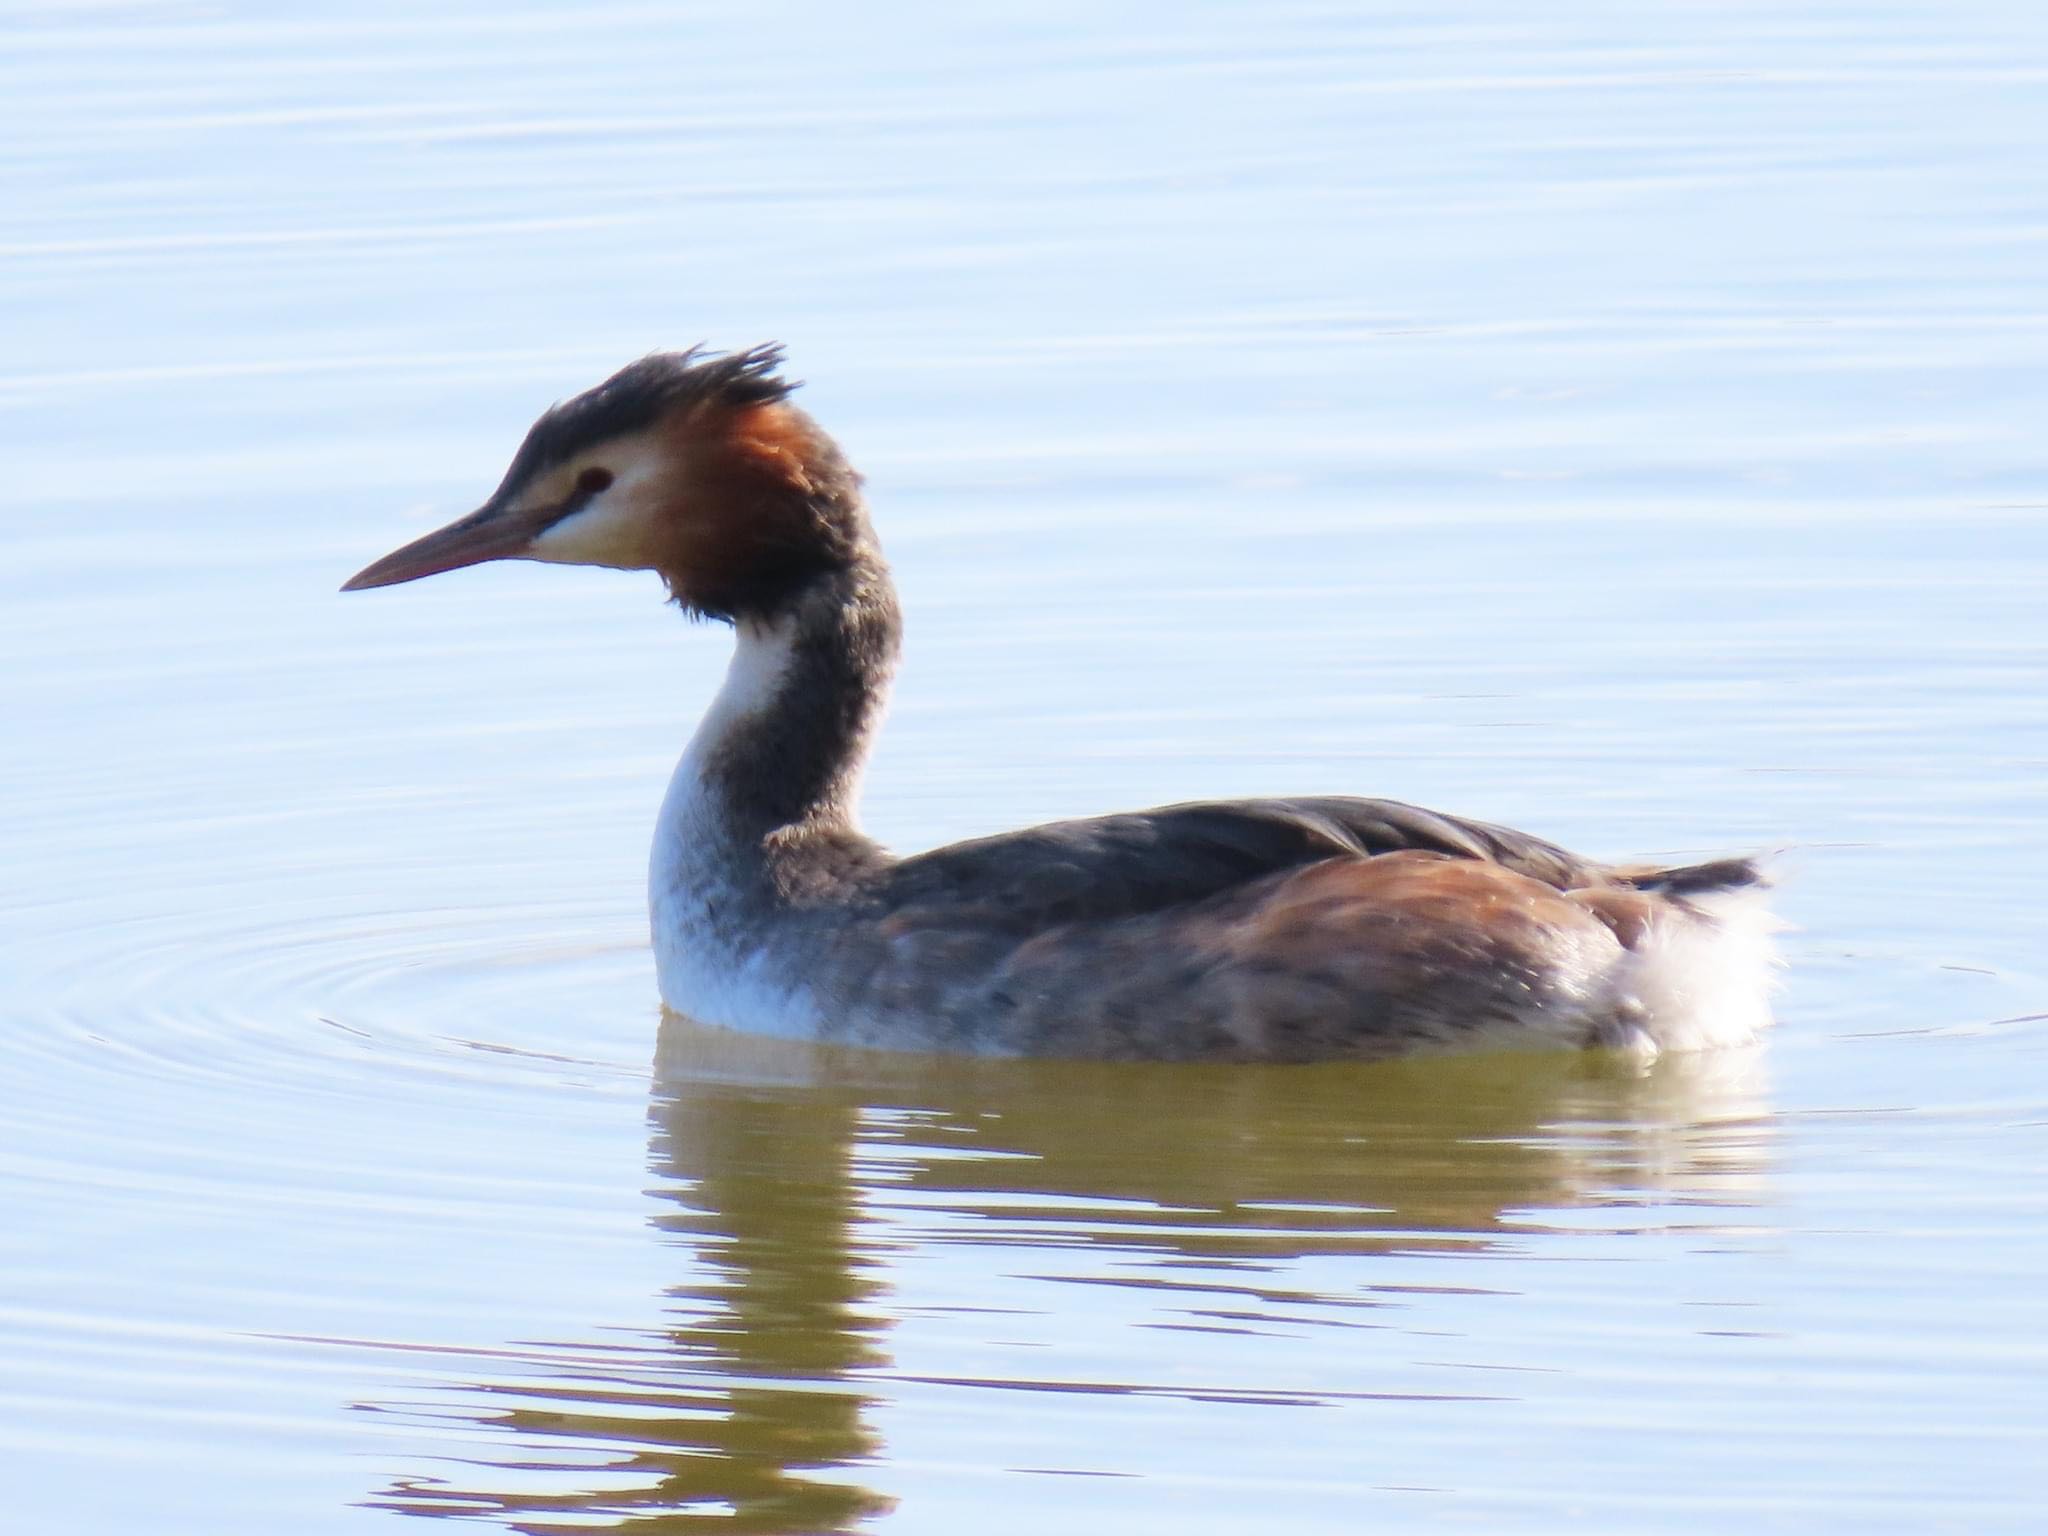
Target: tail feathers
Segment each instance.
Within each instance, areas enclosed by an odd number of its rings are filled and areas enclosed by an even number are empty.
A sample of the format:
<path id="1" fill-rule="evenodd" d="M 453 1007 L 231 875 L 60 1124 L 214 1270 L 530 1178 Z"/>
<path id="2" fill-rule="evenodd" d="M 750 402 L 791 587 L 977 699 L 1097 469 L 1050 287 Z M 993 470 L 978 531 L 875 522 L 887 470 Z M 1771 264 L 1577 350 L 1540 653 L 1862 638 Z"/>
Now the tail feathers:
<path id="1" fill-rule="evenodd" d="M 1638 929 L 1616 931 L 1626 948 L 1614 975 L 1617 1017 L 1628 1023 L 1626 1048 L 1650 1055 L 1669 1050 L 1693 1050 L 1737 1044 L 1754 1038 L 1769 1026 L 1776 968 L 1773 935 L 1783 927 L 1766 906 L 1767 871 L 1752 859 L 1734 858 L 1675 868 L 1617 871 L 1617 877 L 1645 907 Z"/>
<path id="2" fill-rule="evenodd" d="M 1769 876 L 1759 860 L 1748 857 L 1735 857 L 1683 866 L 1663 868 L 1626 868 L 1615 871 L 1615 877 L 1620 883 L 1637 890 L 1675 897 L 1683 897 L 1769 886 Z"/>

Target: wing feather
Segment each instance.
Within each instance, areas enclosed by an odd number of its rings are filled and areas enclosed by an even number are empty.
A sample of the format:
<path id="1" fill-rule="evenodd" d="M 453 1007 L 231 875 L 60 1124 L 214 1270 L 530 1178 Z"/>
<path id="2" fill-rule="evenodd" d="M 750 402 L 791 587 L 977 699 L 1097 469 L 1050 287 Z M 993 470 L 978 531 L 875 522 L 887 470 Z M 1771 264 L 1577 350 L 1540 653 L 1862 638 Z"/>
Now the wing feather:
<path id="1" fill-rule="evenodd" d="M 1057 924 L 1145 915 L 1204 900 L 1273 874 L 1343 856 L 1365 858 L 1394 852 L 1426 852 L 1498 865 L 1562 890 L 1603 880 L 1603 868 L 1533 836 L 1389 800 L 1339 797 L 1184 803 L 1146 811 L 1061 822 L 952 845 L 895 863 L 878 891 L 885 905 L 907 916 L 924 907 L 982 926 L 1023 934 Z"/>

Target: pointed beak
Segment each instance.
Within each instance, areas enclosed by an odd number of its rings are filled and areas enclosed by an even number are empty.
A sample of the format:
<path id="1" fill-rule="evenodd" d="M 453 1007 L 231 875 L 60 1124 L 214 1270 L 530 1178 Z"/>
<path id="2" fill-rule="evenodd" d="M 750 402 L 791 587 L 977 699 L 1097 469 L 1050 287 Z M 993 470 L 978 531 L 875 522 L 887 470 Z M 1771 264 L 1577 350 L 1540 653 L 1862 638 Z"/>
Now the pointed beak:
<path id="1" fill-rule="evenodd" d="M 562 514 L 562 507 L 520 508 L 487 504 L 475 512 L 407 544 L 367 566 L 344 583 L 340 590 L 345 592 L 392 585 L 496 559 L 517 558 L 529 549 L 534 538 Z"/>

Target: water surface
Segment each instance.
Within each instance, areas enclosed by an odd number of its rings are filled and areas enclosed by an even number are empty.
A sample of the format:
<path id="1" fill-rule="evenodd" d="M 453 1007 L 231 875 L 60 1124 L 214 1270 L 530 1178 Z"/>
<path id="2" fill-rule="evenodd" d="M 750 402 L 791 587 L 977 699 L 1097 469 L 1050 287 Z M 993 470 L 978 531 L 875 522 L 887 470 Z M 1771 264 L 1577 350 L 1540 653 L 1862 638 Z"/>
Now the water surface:
<path id="1" fill-rule="evenodd" d="M 2048 992 L 2038 872 L 2048 863 L 2044 201 L 2048 21 L 2024 6 L 1479 5 L 1447 13 L 1380 6 L 915 8 L 114 6 L 0 11 L 0 710 L 12 725 L 0 761 L 0 1474 L 27 1531 L 390 1532 L 434 1516 L 523 1531 L 1557 1530 L 2021 1531 L 2037 1524 L 2048 1202 Z M 867 799 L 871 829 L 905 849 L 1044 817 L 1208 795 L 1351 790 L 1424 801 L 1620 857 L 1784 849 L 1784 1025 L 1762 1051 L 1656 1066 L 1517 1058 L 1268 1072 L 923 1061 L 740 1040 L 659 1016 L 639 889 L 654 805 L 726 644 L 661 607 L 651 578 L 509 566 L 342 600 L 343 576 L 487 492 L 533 412 L 653 345 L 787 340 L 808 402 L 863 465 L 911 619 L 908 663 Z"/>

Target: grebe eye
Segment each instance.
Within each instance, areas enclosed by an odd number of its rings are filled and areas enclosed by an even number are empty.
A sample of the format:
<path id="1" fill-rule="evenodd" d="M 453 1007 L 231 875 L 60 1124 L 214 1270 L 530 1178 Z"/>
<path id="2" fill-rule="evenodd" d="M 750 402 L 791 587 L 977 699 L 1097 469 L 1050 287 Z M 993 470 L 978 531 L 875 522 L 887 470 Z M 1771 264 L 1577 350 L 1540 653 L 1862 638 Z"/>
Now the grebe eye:
<path id="1" fill-rule="evenodd" d="M 582 471 L 576 482 L 576 488 L 579 493 L 586 495 L 595 495 L 604 491 L 612 485 L 614 477 L 610 471 L 600 466 L 591 466 Z"/>

